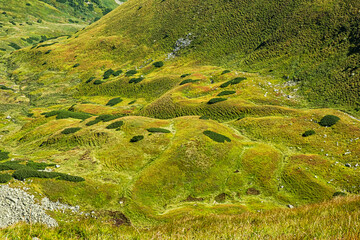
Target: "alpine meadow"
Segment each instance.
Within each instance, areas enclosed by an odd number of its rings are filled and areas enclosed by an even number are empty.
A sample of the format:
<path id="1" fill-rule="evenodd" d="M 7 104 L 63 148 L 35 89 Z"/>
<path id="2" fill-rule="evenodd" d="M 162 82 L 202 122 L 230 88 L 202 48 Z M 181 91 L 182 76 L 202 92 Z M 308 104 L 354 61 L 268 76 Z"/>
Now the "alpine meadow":
<path id="1" fill-rule="evenodd" d="M 360 0 L 209 0 L 205 1 L 185 0 L 0 0 L 0 239 L 7 239 L 314 239 L 360 239 Z"/>

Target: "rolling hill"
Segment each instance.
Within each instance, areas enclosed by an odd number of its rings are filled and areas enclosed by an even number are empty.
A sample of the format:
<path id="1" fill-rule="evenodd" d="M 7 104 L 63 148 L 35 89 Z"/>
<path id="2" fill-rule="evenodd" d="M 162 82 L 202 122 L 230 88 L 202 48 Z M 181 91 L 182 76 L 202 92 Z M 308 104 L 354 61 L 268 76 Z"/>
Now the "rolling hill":
<path id="1" fill-rule="evenodd" d="M 261 237 L 288 238 L 293 232 L 299 239 L 307 236 L 295 226 L 308 229 L 310 237 L 334 238 L 351 237 L 359 233 L 346 222 L 348 216 L 344 208 L 353 209 L 358 207 L 360 150 L 359 91 L 359 13 L 360 3 L 349 0 L 315 1 L 300 0 L 271 2 L 262 0 L 250 1 L 241 0 L 231 1 L 210 0 L 205 2 L 165 0 L 129 0 L 90 25 L 68 36 L 49 39 L 12 52 L 2 58 L 0 125 L 0 169 L 11 175 L 10 186 L 16 187 L 23 183 L 34 191 L 52 200 L 78 206 L 93 217 L 53 213 L 57 220 L 62 220 L 60 229 L 68 227 L 72 237 L 93 237 L 94 228 L 101 229 L 98 236 L 111 239 L 125 233 L 125 237 L 154 237 L 157 232 L 166 238 L 212 238 L 204 232 L 195 232 L 203 226 L 219 236 L 230 237 Z M 81 19 L 76 27 L 94 17 L 95 12 L 81 14 L 82 5 L 74 1 L 36 2 L 40 6 L 45 6 L 55 12 L 65 6 L 70 15 Z M 326 231 L 321 231 L 309 223 L 325 212 L 328 219 L 338 223 L 336 233 L 322 224 Z M 35 225 L 34 236 L 60 238 L 66 236 L 57 230 L 42 233 L 40 225 Z M 29 229 L 21 224 L 10 228 L 16 234 Z M 190 229 L 188 235 L 174 225 L 178 221 Z M 70 219 L 81 219 L 80 223 L 68 226 Z M 34 170 L 47 168 L 54 173 L 40 173 Z M 243 232 L 235 227 L 240 224 L 248 227 Z M 358 209 L 349 214 L 355 219 L 358 215 Z M 226 222 L 230 229 L 222 231 Z M 276 225 L 272 219 L 281 219 Z M 270 224 L 274 229 L 262 227 Z"/>

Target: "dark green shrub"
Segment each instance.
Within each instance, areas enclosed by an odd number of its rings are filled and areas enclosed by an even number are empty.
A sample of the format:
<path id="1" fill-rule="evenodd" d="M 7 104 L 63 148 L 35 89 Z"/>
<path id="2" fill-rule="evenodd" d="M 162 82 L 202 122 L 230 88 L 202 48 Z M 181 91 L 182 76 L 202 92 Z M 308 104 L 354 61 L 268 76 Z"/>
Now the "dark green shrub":
<path id="1" fill-rule="evenodd" d="M 117 121 L 113 123 L 112 123 L 105 128 L 109 129 L 114 129 L 119 128 L 124 124 L 123 121 Z"/>
<path id="2" fill-rule="evenodd" d="M 71 118 L 84 120 L 91 117 L 93 115 L 87 114 L 89 113 L 75 112 L 64 110 L 56 110 L 50 112 L 42 113 L 46 118 L 54 116 L 57 116 L 56 119 L 62 119 Z"/>
<path id="3" fill-rule="evenodd" d="M 227 74 L 225 73 L 230 73 L 232 71 L 228 70 L 224 70 L 221 74 L 222 75 Z"/>
<path id="4" fill-rule="evenodd" d="M 26 169 L 30 168 L 22 164 L 18 164 L 21 162 L 19 161 L 6 161 L 8 162 L 0 163 L 0 171 L 13 170 Z"/>
<path id="5" fill-rule="evenodd" d="M 6 183 L 12 179 L 12 176 L 8 174 L 0 174 L 0 183 Z"/>
<path id="6" fill-rule="evenodd" d="M 95 79 L 95 77 L 91 77 L 84 83 L 89 83 Z"/>
<path id="7" fill-rule="evenodd" d="M 46 167 L 52 167 L 56 165 L 56 164 L 39 163 L 37 163 L 39 162 L 28 161 L 26 164 L 26 166 L 35 170 L 45 170 Z"/>
<path id="8" fill-rule="evenodd" d="M 134 83 L 135 84 L 140 82 L 145 78 L 141 77 L 138 77 L 140 78 L 133 78 L 128 82 L 130 83 Z"/>
<path id="9" fill-rule="evenodd" d="M 134 100 L 130 102 L 129 101 L 128 105 L 134 104 L 136 101 L 137 100 Z"/>
<path id="10" fill-rule="evenodd" d="M 184 74 L 179 77 L 184 78 L 191 75 L 192 74 Z"/>
<path id="11" fill-rule="evenodd" d="M 230 85 L 234 85 L 240 83 L 240 82 L 245 80 L 248 78 L 242 77 L 238 77 L 234 79 L 233 79 L 222 84 L 219 86 L 222 88 L 228 87 Z"/>
<path id="12" fill-rule="evenodd" d="M 111 69 L 108 69 L 108 70 L 104 72 L 103 77 L 103 79 L 107 79 L 115 72 Z"/>
<path id="13" fill-rule="evenodd" d="M 0 89 L 3 90 L 14 90 L 10 88 L 3 85 L 0 85 Z"/>
<path id="14" fill-rule="evenodd" d="M 8 45 L 16 50 L 22 49 L 21 48 L 21 47 L 15 43 L 12 42 L 9 44 Z"/>
<path id="15" fill-rule="evenodd" d="M 230 142 L 231 142 L 231 138 L 230 140 L 229 138 L 225 136 L 212 131 L 206 130 L 208 131 L 204 131 L 203 134 L 215 141 L 220 143 L 224 143 L 225 141 Z"/>
<path id="16" fill-rule="evenodd" d="M 136 70 L 130 70 L 126 72 L 125 75 L 127 77 L 135 75 L 137 72 Z"/>
<path id="17" fill-rule="evenodd" d="M 48 50 L 43 54 L 48 54 L 53 50 Z"/>
<path id="18" fill-rule="evenodd" d="M 78 131 L 82 129 L 78 127 L 75 128 L 67 128 L 65 129 L 60 133 L 65 134 L 69 134 L 77 132 Z"/>
<path id="19" fill-rule="evenodd" d="M 46 172 L 33 170 L 27 169 L 19 169 L 21 170 L 16 170 L 12 175 L 15 179 L 23 181 L 24 180 L 28 178 L 34 177 L 39 178 L 55 178 L 59 180 L 64 180 L 73 182 L 77 182 L 84 181 L 85 179 L 81 177 L 68 175 L 66 174 L 54 172 Z"/>
<path id="20" fill-rule="evenodd" d="M 187 80 L 183 80 L 179 85 L 184 85 L 184 84 L 197 82 L 200 80 L 185 79 Z"/>
<path id="21" fill-rule="evenodd" d="M 73 68 L 75 68 L 81 65 L 78 63 L 77 62 L 74 66 L 73 64 Z"/>
<path id="22" fill-rule="evenodd" d="M 114 72 L 113 75 L 114 77 L 115 75 L 115 77 L 120 75 L 123 71 L 122 70 L 118 70 Z"/>
<path id="23" fill-rule="evenodd" d="M 209 117 L 204 115 L 205 116 L 201 116 L 199 119 L 205 120 L 209 120 L 210 118 Z"/>
<path id="24" fill-rule="evenodd" d="M 107 106 L 113 106 L 123 101 L 121 98 L 114 98 L 110 100 L 109 101 L 106 105 Z"/>
<path id="25" fill-rule="evenodd" d="M 346 196 L 346 193 L 342 192 L 335 192 L 333 195 L 333 197 L 337 197 L 338 196 L 342 197 Z"/>
<path id="26" fill-rule="evenodd" d="M 315 131 L 313 130 L 309 130 L 305 131 L 302 135 L 303 137 L 307 137 L 315 134 Z"/>
<path id="27" fill-rule="evenodd" d="M 147 129 L 148 132 L 155 133 L 170 133 L 170 131 L 166 129 L 160 128 L 151 128 Z"/>
<path id="28" fill-rule="evenodd" d="M 323 117 L 319 123 L 322 126 L 326 127 L 330 127 L 337 123 L 340 119 L 339 117 L 332 115 L 327 115 Z"/>
<path id="29" fill-rule="evenodd" d="M 236 93 L 236 91 L 222 91 L 224 92 L 220 92 L 217 96 L 222 96 L 231 95 Z"/>
<path id="30" fill-rule="evenodd" d="M 9 153 L 10 152 L 4 152 L 0 150 L 0 160 L 5 160 L 9 158 L 9 155 L 8 157 Z"/>
<path id="31" fill-rule="evenodd" d="M 103 83 L 104 82 L 100 80 L 96 80 L 92 83 L 95 85 L 99 85 Z"/>
<path id="32" fill-rule="evenodd" d="M 153 66 L 159 68 L 165 65 L 164 64 L 162 61 L 157 61 L 159 62 L 155 62 L 154 61 Z"/>
<path id="33" fill-rule="evenodd" d="M 118 118 L 123 116 L 125 115 L 109 115 L 105 114 L 107 115 L 102 115 L 98 116 L 95 120 L 90 121 L 85 125 L 90 126 L 96 124 L 102 121 L 105 122 L 106 122 L 117 119 Z"/>
<path id="34" fill-rule="evenodd" d="M 228 99 L 224 98 L 214 98 L 210 100 L 206 103 L 209 104 L 214 104 L 218 102 L 226 101 Z"/>
<path id="35" fill-rule="evenodd" d="M 145 138 L 144 137 L 143 135 L 137 135 L 139 136 L 135 136 L 129 141 L 132 142 L 137 142 Z"/>

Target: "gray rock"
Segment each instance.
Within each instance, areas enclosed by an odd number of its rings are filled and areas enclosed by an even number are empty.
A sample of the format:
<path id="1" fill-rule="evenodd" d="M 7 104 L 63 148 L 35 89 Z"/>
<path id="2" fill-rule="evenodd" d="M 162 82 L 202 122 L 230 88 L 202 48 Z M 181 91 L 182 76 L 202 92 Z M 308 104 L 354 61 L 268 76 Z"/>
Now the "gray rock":
<path id="1" fill-rule="evenodd" d="M 286 206 L 291 209 L 295 208 L 294 207 L 293 205 L 289 204 Z"/>

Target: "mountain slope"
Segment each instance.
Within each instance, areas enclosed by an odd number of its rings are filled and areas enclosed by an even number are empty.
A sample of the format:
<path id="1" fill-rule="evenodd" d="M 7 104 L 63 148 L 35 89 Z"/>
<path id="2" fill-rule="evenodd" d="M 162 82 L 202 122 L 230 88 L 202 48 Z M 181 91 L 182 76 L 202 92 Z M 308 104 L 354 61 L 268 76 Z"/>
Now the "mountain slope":
<path id="1" fill-rule="evenodd" d="M 64 45 L 56 55 L 47 57 L 59 59 L 54 64 L 58 66 L 64 61 L 72 61 L 68 57 L 64 58 L 71 49 L 77 48 L 77 62 L 82 62 L 86 69 L 100 68 L 105 61 L 107 66 L 125 64 L 140 67 L 150 59 L 165 59 L 168 54 L 182 57 L 180 61 L 198 61 L 204 64 L 213 64 L 238 68 L 248 71 L 258 71 L 287 79 L 299 83 L 301 92 L 316 106 L 336 106 L 352 110 L 359 108 L 359 32 L 359 3 L 351 0 L 319 1 L 278 1 L 274 3 L 263 1 L 213 1 L 200 3 L 189 0 L 184 2 L 172 1 L 130 1 L 84 31 Z"/>
<path id="2" fill-rule="evenodd" d="M 318 1 L 226 1 L 212 0 L 204 2 L 165 0 L 130 0 L 96 22 L 71 36 L 45 40 L 17 51 L 3 59 L 5 68 L 0 97 L 0 133 L 2 164 L 8 166 L 8 159 L 14 158 L 21 167 L 31 165 L 47 166 L 55 174 L 70 174 L 52 179 L 36 172 L 25 184 L 52 200 L 80 206 L 83 212 L 95 212 L 108 221 L 112 221 L 114 216 L 123 224 L 148 225 L 192 217 L 223 215 L 230 220 L 232 215 L 318 203 L 340 196 L 358 194 L 360 190 L 359 166 L 360 138 L 360 125 L 357 119 L 335 109 L 319 107 L 336 106 L 356 112 L 358 104 L 358 27 L 358 2 L 348 0 Z M 15 177 L 17 168 L 3 170 Z M 86 180 L 81 182 L 69 182 L 76 176 Z M 10 180 L 10 186 L 17 186 L 20 181 Z M 59 219 L 68 217 L 59 214 Z"/>

